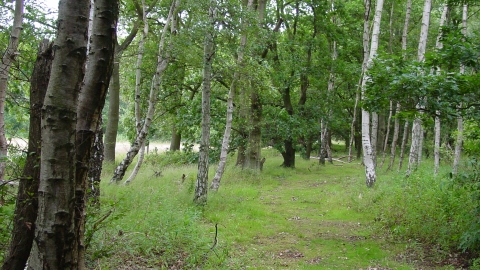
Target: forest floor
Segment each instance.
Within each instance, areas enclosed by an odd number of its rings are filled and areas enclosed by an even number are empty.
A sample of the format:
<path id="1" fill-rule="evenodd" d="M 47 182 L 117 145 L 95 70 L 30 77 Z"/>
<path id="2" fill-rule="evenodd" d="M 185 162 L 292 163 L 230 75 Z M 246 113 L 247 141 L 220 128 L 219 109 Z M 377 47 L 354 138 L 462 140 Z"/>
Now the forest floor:
<path id="1" fill-rule="evenodd" d="M 266 150 L 264 169 L 261 173 L 242 171 L 229 164 L 218 192 L 209 192 L 207 206 L 199 207 L 192 204 L 196 165 L 172 165 L 162 169 L 162 177 L 155 177 L 153 173 L 159 169 L 153 159 L 146 163 L 136 180 L 128 186 L 102 184 L 102 209 L 95 218 L 102 225 L 89 229 L 95 233 L 89 252 L 91 269 L 373 269 L 461 269 L 455 260 L 449 261 L 412 240 L 407 241 L 396 239 L 377 222 L 378 218 L 372 210 L 378 196 L 375 189 L 365 188 L 362 166 L 358 162 L 346 163 L 336 162 L 321 167 L 316 159 L 305 160 L 298 157 L 295 169 L 280 168 L 281 155 L 273 150 Z M 114 166 L 104 168 L 105 179 L 109 178 Z M 376 186 L 382 185 L 382 178 L 387 175 L 380 175 Z M 210 178 L 214 176 L 215 163 L 210 170 Z"/>

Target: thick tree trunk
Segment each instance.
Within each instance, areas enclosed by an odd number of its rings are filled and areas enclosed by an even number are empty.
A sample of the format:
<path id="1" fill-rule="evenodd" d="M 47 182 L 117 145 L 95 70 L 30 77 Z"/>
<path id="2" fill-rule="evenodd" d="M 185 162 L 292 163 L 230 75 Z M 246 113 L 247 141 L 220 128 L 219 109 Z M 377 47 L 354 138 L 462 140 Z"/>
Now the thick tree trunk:
<path id="1" fill-rule="evenodd" d="M 194 202 L 198 205 L 202 205 L 206 204 L 207 200 L 208 177 L 209 163 L 210 131 L 210 97 L 212 74 L 212 66 L 215 54 L 215 43 L 214 36 L 216 16 L 216 4 L 214 0 L 210 0 L 209 9 L 208 29 L 206 29 L 204 45 L 204 59 L 203 76 L 202 99 L 202 130 L 199 153 L 198 170 L 197 178 L 195 188 Z"/>
<path id="2" fill-rule="evenodd" d="M 6 139 L 5 120 L 5 107 L 7 87 L 10 67 L 15 60 L 18 54 L 17 50 L 19 42 L 19 39 L 22 28 L 23 14 L 24 10 L 23 0 L 16 0 L 15 5 L 14 20 L 8 46 L 3 55 L 2 60 L 0 63 L 0 182 L 4 180 L 5 174 L 6 163 L 4 160 L 7 156 L 7 152 L 8 144 Z"/>
<path id="3" fill-rule="evenodd" d="M 162 33 L 159 44 L 156 72 L 152 80 L 152 85 L 149 96 L 149 104 L 141 131 L 137 135 L 133 144 L 130 148 L 122 162 L 116 167 L 115 171 L 110 183 L 117 183 L 122 180 L 128 167 L 133 161 L 134 158 L 138 153 L 143 144 L 146 139 L 150 126 L 152 122 L 156 107 L 158 94 L 163 73 L 169 64 L 170 58 L 169 54 L 165 52 L 165 41 L 168 28 L 170 27 L 171 32 L 176 32 L 174 24 L 170 25 L 173 17 L 181 1 L 177 0 L 172 2 Z M 172 46 L 171 42 L 168 46 Z"/>
<path id="4" fill-rule="evenodd" d="M 419 166 L 421 159 L 423 140 L 423 135 L 422 120 L 417 116 L 413 123 L 412 134 L 412 139 L 409 157 L 409 162 L 407 171 L 406 175 L 408 176 Z M 418 52 L 418 61 L 423 63 L 425 56 L 426 46 L 428 35 L 428 31 L 430 22 L 431 0 L 425 0 L 424 5 L 422 18 L 422 22 L 419 41 Z M 423 109 L 421 105 L 417 103 L 417 110 Z"/>
<path id="5" fill-rule="evenodd" d="M 233 119 L 233 113 L 234 109 L 233 102 L 235 95 L 237 91 L 238 82 L 240 78 L 240 73 L 244 66 L 243 62 L 245 48 L 247 40 L 246 28 L 248 24 L 246 19 L 242 21 L 242 30 L 244 31 L 241 36 L 238 50 L 237 63 L 237 67 L 234 73 L 232 81 L 230 87 L 227 102 L 226 125 L 222 142 L 221 150 L 220 159 L 216 173 L 213 179 L 211 184 L 210 189 L 217 191 L 220 185 L 220 181 L 222 177 L 226 164 L 226 160 L 228 152 L 230 139 L 231 130 Z M 247 11 L 252 10 L 253 0 L 249 0 L 247 4 L 246 9 Z"/>
<path id="6" fill-rule="evenodd" d="M 86 0 L 78 0 L 76 1 L 61 1 L 59 5 L 58 30 L 57 36 L 54 46 L 55 52 L 50 79 L 42 110 L 42 144 L 40 180 L 38 203 L 38 214 L 36 222 L 35 240 L 28 264 L 28 269 L 74 269 L 81 268 L 77 247 L 78 235 L 75 229 L 76 222 L 75 218 L 77 201 L 82 199 L 81 194 L 76 194 L 76 166 L 72 166 L 76 161 L 76 140 L 77 102 L 84 75 L 84 69 L 86 58 L 88 24 L 90 1 Z"/>
<path id="7" fill-rule="evenodd" d="M 40 45 L 39 50 L 32 74 L 30 89 L 30 118 L 28 148 L 28 154 L 19 184 L 15 208 L 12 235 L 8 253 L 4 259 L 2 270 L 24 269 L 30 253 L 33 242 L 35 229 L 35 223 L 37 215 L 38 199 L 38 191 L 40 171 L 39 160 L 41 153 L 41 110 L 48 85 L 53 57 L 52 43 L 47 40 L 43 40 Z"/>
<path id="8" fill-rule="evenodd" d="M 77 252 L 79 268 L 84 268 L 85 246 L 84 240 L 86 209 L 86 195 L 88 183 L 88 175 L 92 152 L 104 104 L 113 68 L 116 28 L 118 13 L 118 0 L 96 0 L 93 7 L 94 8 L 92 32 L 87 62 L 88 67 L 78 103 L 77 113 L 76 134 L 76 175 L 75 180 L 76 184 L 75 191 L 75 233 L 77 240 L 74 252 Z"/>

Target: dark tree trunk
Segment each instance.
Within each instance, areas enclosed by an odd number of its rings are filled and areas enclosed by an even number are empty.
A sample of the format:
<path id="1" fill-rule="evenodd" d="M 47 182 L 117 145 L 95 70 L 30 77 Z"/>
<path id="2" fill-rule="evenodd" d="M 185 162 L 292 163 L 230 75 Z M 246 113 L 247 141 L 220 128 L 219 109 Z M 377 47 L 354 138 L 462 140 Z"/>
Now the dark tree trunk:
<path id="1" fill-rule="evenodd" d="M 177 131 L 175 123 L 173 126 L 172 135 L 170 146 L 170 151 L 176 151 L 180 150 L 181 140 L 181 133 Z"/>
<path id="2" fill-rule="evenodd" d="M 305 152 L 305 159 L 308 160 L 310 159 L 313 147 L 313 137 L 311 136 L 310 135 L 307 139 L 307 141 L 305 147 L 306 147 Z"/>
<path id="3" fill-rule="evenodd" d="M 281 153 L 283 157 L 283 160 L 282 167 L 293 168 L 295 167 L 295 149 L 293 143 L 294 142 L 290 139 L 286 140 L 284 142 L 285 151 L 282 151 Z"/>
<path id="4" fill-rule="evenodd" d="M 40 45 L 38 54 L 31 79 L 30 94 L 30 121 L 28 147 L 28 154 L 21 179 L 19 183 L 12 234 L 8 255 L 4 258 L 3 270 L 19 270 L 24 268 L 28 259 L 34 238 L 35 222 L 37 216 L 38 202 L 38 190 L 40 169 L 39 162 L 41 147 L 41 110 L 48 85 L 53 57 L 52 43 L 47 40 L 43 40 Z"/>
<path id="5" fill-rule="evenodd" d="M 104 154 L 106 162 L 115 162 L 115 150 L 119 119 L 119 106 L 120 78 L 119 71 L 120 65 L 117 59 L 115 59 L 109 92 L 109 101 L 108 120 L 106 128 L 105 137 L 105 145 Z"/>
<path id="6" fill-rule="evenodd" d="M 87 198 L 90 204 L 99 207 L 101 202 L 99 201 L 100 195 L 100 185 L 101 179 L 102 165 L 104 158 L 104 147 L 103 140 L 102 119 L 100 118 L 97 129 L 95 135 L 93 146 L 91 152 L 89 168 L 88 175 L 88 181 Z"/>
<path id="7" fill-rule="evenodd" d="M 261 126 L 262 106 L 258 92 L 254 90 L 251 94 L 251 104 L 250 111 L 251 127 L 248 138 L 248 145 L 246 153 L 245 165 L 244 167 L 255 170 L 260 170 L 261 152 Z"/>

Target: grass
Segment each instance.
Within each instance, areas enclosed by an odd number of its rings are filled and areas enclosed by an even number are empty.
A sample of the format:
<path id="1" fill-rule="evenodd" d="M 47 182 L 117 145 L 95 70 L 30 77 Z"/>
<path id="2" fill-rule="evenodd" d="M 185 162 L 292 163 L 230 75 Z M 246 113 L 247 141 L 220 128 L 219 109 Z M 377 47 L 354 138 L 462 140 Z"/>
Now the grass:
<path id="1" fill-rule="evenodd" d="M 155 177 L 153 172 L 161 169 L 151 163 L 143 168 L 138 176 L 129 186 L 107 184 L 113 170 L 112 166 L 104 168 L 104 180 L 102 184 L 102 210 L 90 219 L 97 220 L 110 211 L 114 211 L 96 229 L 90 228 L 91 232 L 95 232 L 89 252 L 89 267 L 95 269 L 271 269 L 429 269 L 419 260 L 411 259 L 412 249 L 416 254 L 423 252 L 422 247 L 415 250 L 416 242 L 405 239 L 393 239 L 378 220 L 379 211 L 375 203 L 383 200 L 385 187 L 381 180 L 393 177 L 386 175 L 380 175 L 376 188 L 368 189 L 364 185 L 363 167 L 357 163 L 344 164 L 337 162 L 333 165 L 319 166 L 317 159 L 309 161 L 297 158 L 296 169 L 280 168 L 281 156 L 273 150 L 265 150 L 267 158 L 263 172 L 242 171 L 229 164 L 218 192 L 208 194 L 208 205 L 199 208 L 192 203 L 196 167 L 187 165 L 163 167 L 161 177 Z M 215 166 L 211 166 L 210 177 L 213 177 Z M 183 173 L 187 176 L 185 181 L 180 180 Z"/>

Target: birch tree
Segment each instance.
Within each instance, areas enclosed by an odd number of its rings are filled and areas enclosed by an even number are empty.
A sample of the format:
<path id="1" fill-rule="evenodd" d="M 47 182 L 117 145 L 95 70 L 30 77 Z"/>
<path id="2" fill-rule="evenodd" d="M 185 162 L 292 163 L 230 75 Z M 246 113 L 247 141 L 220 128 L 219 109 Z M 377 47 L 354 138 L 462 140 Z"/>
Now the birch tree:
<path id="1" fill-rule="evenodd" d="M 441 131 L 441 127 L 440 112 L 438 109 L 435 114 L 434 135 L 434 176 L 437 176 L 438 174 L 439 167 L 440 163 L 440 149 Z M 448 4 L 445 4 L 443 10 L 441 17 L 439 26 L 439 30 L 436 42 L 436 49 L 441 49 L 443 46 L 442 41 L 441 43 L 442 28 L 444 25 L 446 20 L 448 9 Z M 437 72 L 438 70 L 437 71 L 433 71 L 433 72 Z"/>
<path id="2" fill-rule="evenodd" d="M 233 77 L 230 87 L 227 102 L 226 125 L 222 142 L 220 157 L 219 163 L 214 177 L 211 184 L 210 189 L 217 191 L 220 185 L 220 181 L 222 177 L 226 164 L 226 160 L 228 152 L 231 132 L 234 108 L 233 103 L 237 90 L 241 72 L 244 67 L 244 57 L 245 49 L 247 41 L 247 27 L 249 23 L 248 15 L 243 18 L 242 23 L 241 29 L 243 32 L 241 35 L 236 64 L 236 68 Z M 248 12 L 252 11 L 253 0 L 249 0 L 245 9 Z"/>
<path id="3" fill-rule="evenodd" d="M 410 150 L 408 167 L 406 175 L 409 176 L 413 170 L 417 168 L 419 164 L 421 159 L 421 155 L 423 140 L 423 133 L 422 120 L 419 115 L 413 120 L 412 135 L 412 140 Z M 430 21 L 431 4 L 431 0 L 425 0 L 424 5 L 423 11 L 421 28 L 418 48 L 417 59 L 419 62 L 423 62 L 425 57 L 426 46 Z M 417 110 L 419 110 L 424 106 L 420 103 L 423 101 L 419 101 L 416 106 Z"/>
<path id="4" fill-rule="evenodd" d="M 210 136 L 210 95 L 212 75 L 212 65 L 215 54 L 215 46 L 214 35 L 216 18 L 215 20 L 216 0 L 211 0 L 209 5 L 208 16 L 208 23 L 206 27 L 204 46 L 203 78 L 202 89 L 202 105 L 201 138 L 199 150 L 198 170 L 195 188 L 194 201 L 197 205 L 204 205 L 207 201 L 208 180 L 209 158 Z"/>
<path id="5" fill-rule="evenodd" d="M 16 0 L 15 5 L 14 18 L 12 28 L 8 45 L 6 50 L 3 54 L 2 60 L 0 64 L 0 183 L 4 180 L 5 173 L 8 143 L 6 139 L 5 120 L 5 106 L 9 73 L 11 65 L 15 62 L 19 53 L 17 50 L 19 44 L 19 40 L 22 27 L 24 4 L 24 0 Z"/>
<path id="6" fill-rule="evenodd" d="M 458 173 L 458 169 L 461 157 L 462 148 L 463 144 L 463 118 L 461 114 L 460 113 L 457 117 L 457 135 L 455 147 L 454 158 L 452 170 L 452 175 L 457 175 Z M 468 6 L 469 5 L 465 4 L 462 9 L 462 33 L 465 37 L 467 33 L 467 24 Z M 461 64 L 460 69 L 460 73 L 463 74 L 465 73 L 465 66 Z"/>
<path id="7" fill-rule="evenodd" d="M 367 187 L 372 187 L 376 180 L 375 161 L 374 152 L 372 148 L 372 143 L 370 139 L 370 113 L 362 108 L 362 143 L 364 155 L 364 160 L 366 179 L 366 183 Z M 366 70 L 373 64 L 373 60 L 377 52 L 379 39 L 381 18 L 383 7 L 383 0 L 377 0 L 375 9 L 375 13 L 374 17 L 370 50 L 367 63 Z M 366 71 L 363 76 L 362 85 L 362 95 L 363 97 L 366 90 L 366 83 L 368 79 Z"/>
<path id="8" fill-rule="evenodd" d="M 151 88 L 149 95 L 148 107 L 141 131 L 137 135 L 133 144 L 130 148 L 122 162 L 115 168 L 114 174 L 109 183 L 117 183 L 122 180 L 128 167 L 132 162 L 134 158 L 138 153 L 145 140 L 152 122 L 156 107 L 158 94 L 160 87 L 162 76 L 169 63 L 170 59 L 169 52 L 165 52 L 165 44 L 167 36 L 167 32 L 169 28 L 173 30 L 175 26 L 171 26 L 172 19 L 178 8 L 181 0 L 173 0 L 169 10 L 159 44 L 158 51 L 157 65 L 155 74 L 153 77 L 152 82 L 153 86 Z M 168 46 L 172 46 L 171 40 Z"/>
<path id="9" fill-rule="evenodd" d="M 79 267 L 78 254 L 76 254 L 75 209 L 76 196 L 75 192 L 76 186 L 75 178 L 76 166 L 72 166 L 76 161 L 75 149 L 76 139 L 77 102 L 84 74 L 84 67 L 86 59 L 87 37 L 90 0 L 78 0 L 74 1 L 60 1 L 59 6 L 59 12 L 57 26 L 58 31 L 54 46 L 55 54 L 49 83 L 42 111 L 42 148 L 40 166 L 41 167 L 38 203 L 38 215 L 35 225 L 35 238 L 27 269 L 75 269 Z"/>
<path id="10" fill-rule="evenodd" d="M 142 121 L 140 104 L 141 80 L 141 67 L 143 60 L 145 39 L 147 38 L 149 28 L 148 21 L 146 15 L 145 1 L 142 0 L 142 19 L 144 27 L 142 33 L 139 43 L 138 47 L 138 51 L 136 67 L 135 95 L 135 124 L 137 135 L 140 134 L 142 128 L 141 121 Z M 139 156 L 136 164 L 130 176 L 124 183 L 126 185 L 133 181 L 138 173 L 142 164 L 144 158 L 145 152 L 145 140 L 141 146 L 139 152 Z M 172 25 L 176 25 L 174 22 Z"/>

